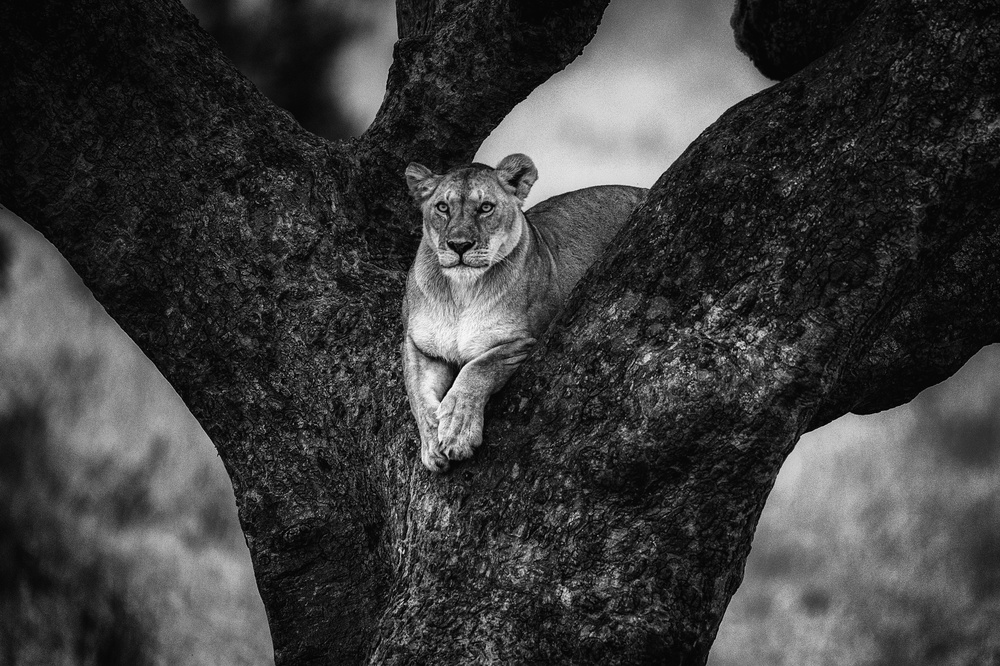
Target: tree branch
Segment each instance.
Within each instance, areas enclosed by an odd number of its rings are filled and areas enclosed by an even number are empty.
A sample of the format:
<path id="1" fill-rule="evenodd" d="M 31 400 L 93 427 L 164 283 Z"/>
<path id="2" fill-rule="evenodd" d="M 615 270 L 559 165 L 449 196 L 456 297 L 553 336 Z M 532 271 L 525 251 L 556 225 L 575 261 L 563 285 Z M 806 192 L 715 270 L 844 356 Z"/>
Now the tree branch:
<path id="1" fill-rule="evenodd" d="M 782 80 L 796 73 L 834 48 L 844 37 L 847 31 L 872 0 L 840 0 L 833 2 L 821 0 L 737 0 L 731 22 L 739 49 L 749 56 L 759 71 L 771 79 Z"/>
<path id="2" fill-rule="evenodd" d="M 516 104 L 523 100 L 531 91 L 578 56 L 595 33 L 608 0 L 563 0 L 494 2 L 490 0 L 468 0 L 449 5 L 447 12 L 433 12 L 430 2 L 399 0 L 396 9 L 403 20 L 389 75 L 385 100 L 361 144 L 395 156 L 402 165 L 415 159 L 438 171 L 471 161 L 480 144 Z"/>
<path id="3" fill-rule="evenodd" d="M 924 389 L 948 378 L 982 347 L 1000 340 L 1000 313 L 995 305 L 995 295 L 1000 292 L 1000 273 L 993 258 L 1000 244 L 1000 227 L 985 225 L 966 239 L 963 244 L 895 316 L 881 337 L 867 353 L 858 355 L 845 368 L 836 386 L 810 424 L 809 429 L 818 427 L 848 411 L 863 414 L 885 410 L 908 402 Z M 1000 200 L 994 188 L 974 194 L 969 201 L 979 201 L 1000 210 Z"/>
<path id="4" fill-rule="evenodd" d="M 355 662 L 366 652 L 388 583 L 388 560 L 380 540 L 389 514 L 372 489 L 370 455 L 338 422 L 361 409 L 337 398 L 358 394 L 358 376 L 386 387 L 396 382 L 395 344 L 371 345 L 360 337 L 397 319 L 402 275 L 377 264 L 395 246 L 373 243 L 388 232 L 369 230 L 345 182 L 353 166 L 346 153 L 302 130 L 239 75 L 178 3 L 166 1 L 130 5 L 85 1 L 70 3 L 7 2 L 0 5 L 0 114 L 0 189 L 5 204 L 28 219 L 62 251 L 102 303 L 176 387 L 213 438 L 231 477 L 279 657 L 295 663 L 324 662 L 330 653 Z M 402 410 L 399 399 L 383 411 Z"/>

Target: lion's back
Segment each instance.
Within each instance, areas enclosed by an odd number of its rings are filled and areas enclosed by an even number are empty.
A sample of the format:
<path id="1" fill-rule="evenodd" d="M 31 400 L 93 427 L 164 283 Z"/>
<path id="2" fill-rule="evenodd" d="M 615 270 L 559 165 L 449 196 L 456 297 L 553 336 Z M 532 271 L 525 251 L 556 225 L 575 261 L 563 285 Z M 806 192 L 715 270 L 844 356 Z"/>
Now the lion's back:
<path id="1" fill-rule="evenodd" d="M 553 253 L 561 271 L 574 283 L 603 252 L 647 193 L 647 189 L 620 185 L 590 187 L 555 196 L 539 203 L 525 211 L 525 217 L 535 228 Z"/>

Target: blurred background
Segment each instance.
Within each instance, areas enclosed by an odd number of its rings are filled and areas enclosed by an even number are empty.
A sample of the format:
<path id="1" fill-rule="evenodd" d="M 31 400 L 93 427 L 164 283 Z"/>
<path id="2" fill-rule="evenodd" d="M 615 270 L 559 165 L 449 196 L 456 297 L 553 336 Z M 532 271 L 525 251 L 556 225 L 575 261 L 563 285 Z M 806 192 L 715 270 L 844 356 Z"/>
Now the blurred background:
<path id="1" fill-rule="evenodd" d="M 107 315 L 53 248 L 35 232 L 0 213 L 12 260 L 0 297 L 0 664 L 196 664 L 271 664 L 269 636 L 225 471 L 208 439 L 164 380 Z M 1000 664 L 1000 348 L 985 348 L 956 376 L 900 408 L 869 417 L 847 416 L 803 438 L 782 469 L 761 520 L 743 585 L 730 606 L 711 655 L 714 666 L 753 664 Z M 735 48 L 729 28 L 730 0 L 614 0 L 596 37 L 583 56 L 521 103 L 481 148 L 478 160 L 493 164 L 509 152 L 529 153 L 541 172 L 528 204 L 564 191 L 602 182 L 649 186 L 702 130 L 733 104 L 768 85 Z M 189 8 L 247 76 L 309 129 L 334 140 L 365 130 L 381 101 L 395 35 L 394 8 L 390 0 L 186 0 Z"/>

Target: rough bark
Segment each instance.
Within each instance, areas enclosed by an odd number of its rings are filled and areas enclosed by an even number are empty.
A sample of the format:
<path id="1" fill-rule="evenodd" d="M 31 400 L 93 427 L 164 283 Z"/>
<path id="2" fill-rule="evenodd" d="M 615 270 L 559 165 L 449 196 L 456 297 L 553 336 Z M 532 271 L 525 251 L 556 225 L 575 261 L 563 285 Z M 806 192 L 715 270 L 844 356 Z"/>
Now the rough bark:
<path id="1" fill-rule="evenodd" d="M 855 20 L 872 0 L 737 0 L 731 20 L 737 45 L 751 59 L 762 74 L 775 80 L 782 80 L 796 73 L 829 51 L 843 39 Z"/>
<path id="2" fill-rule="evenodd" d="M 510 0 L 506 2 L 464 2 L 444 3 L 421 0 L 399 0 L 398 7 L 400 41 L 394 47 L 394 62 L 389 72 L 386 97 L 371 127 L 365 134 L 364 141 L 400 159 L 404 165 L 415 159 L 436 171 L 470 161 L 481 143 L 515 105 L 524 99 L 535 88 L 578 56 L 595 33 L 608 0 Z"/>
<path id="3" fill-rule="evenodd" d="M 8 3 L 0 7 L 0 198 L 54 241 L 113 315 L 171 380 L 213 437 L 231 476 L 280 663 L 702 663 L 736 586 L 763 501 L 785 456 L 803 431 L 848 411 L 888 408 L 941 379 L 1000 333 L 995 306 L 1000 89 L 1000 9 L 987 0 L 877 0 L 833 51 L 803 72 L 728 111 L 663 175 L 608 257 L 585 280 L 544 348 L 488 407 L 485 443 L 473 461 L 440 478 L 422 471 L 400 376 L 398 307 L 413 234 L 400 168 L 409 158 L 436 165 L 465 159 L 526 90 L 571 60 L 597 27 L 601 3 L 570 17 L 567 3 L 436 3 L 428 18 L 406 23 L 380 118 L 360 141 L 330 145 L 301 130 L 235 73 L 175 2 L 115 3 L 82 0 L 76 3 Z"/>

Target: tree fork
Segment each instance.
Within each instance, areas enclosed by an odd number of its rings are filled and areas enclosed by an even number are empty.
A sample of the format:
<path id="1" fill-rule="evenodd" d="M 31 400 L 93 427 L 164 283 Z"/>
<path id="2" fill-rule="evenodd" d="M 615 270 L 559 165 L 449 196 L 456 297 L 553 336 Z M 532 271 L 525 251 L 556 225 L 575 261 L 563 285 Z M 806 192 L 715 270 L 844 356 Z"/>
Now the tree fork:
<path id="1" fill-rule="evenodd" d="M 878 0 L 827 55 L 789 80 L 734 107 L 662 176 L 610 255 L 585 280 L 545 346 L 489 408 L 484 444 L 474 460 L 442 478 L 423 473 L 398 367 L 398 309 L 413 217 L 398 173 L 409 158 L 436 165 L 469 158 L 489 131 L 529 89 L 572 59 L 595 29 L 603 4 L 586 5 L 588 19 L 559 36 L 566 3 L 552 2 L 535 13 L 518 4 L 459 3 L 402 34 L 386 100 L 373 128 L 357 141 L 331 145 L 303 132 L 237 74 L 175 2 L 6 4 L 0 8 L 0 116 L 0 197 L 55 242 L 109 311 L 170 379 L 211 434 L 230 473 L 280 663 L 703 663 L 741 572 L 760 510 L 782 461 L 802 432 L 843 413 L 895 405 L 956 369 L 979 345 L 997 340 L 995 247 L 1000 52 L 1000 9 L 985 1 Z M 484 54 L 481 71 L 451 76 L 445 62 Z M 493 32 L 482 31 L 481 16 L 496 21 Z"/>

